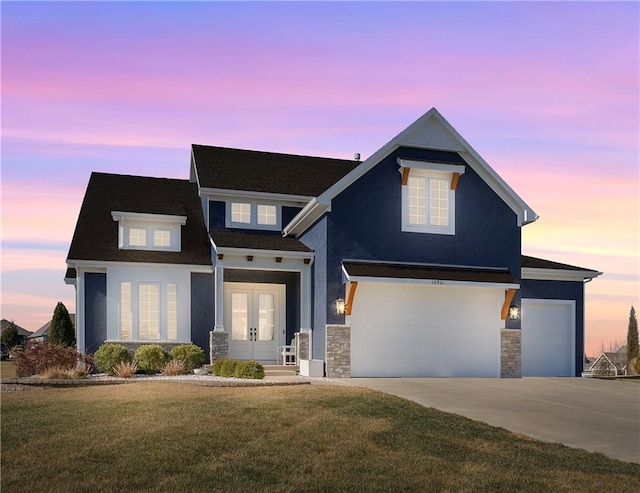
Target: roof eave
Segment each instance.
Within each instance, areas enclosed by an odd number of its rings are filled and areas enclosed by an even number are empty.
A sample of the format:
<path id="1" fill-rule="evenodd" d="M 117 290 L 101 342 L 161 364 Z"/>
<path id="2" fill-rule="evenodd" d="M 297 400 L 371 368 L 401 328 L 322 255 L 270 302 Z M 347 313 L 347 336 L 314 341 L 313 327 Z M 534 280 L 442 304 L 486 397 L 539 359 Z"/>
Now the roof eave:
<path id="1" fill-rule="evenodd" d="M 531 280 L 543 280 L 566 281 L 581 281 L 590 280 L 603 274 L 602 272 L 589 270 L 548 269 L 540 268 L 523 267 L 521 270 L 521 278 Z"/>
<path id="2" fill-rule="evenodd" d="M 319 198 L 312 198 L 309 202 L 282 230 L 282 236 L 291 236 L 298 237 L 303 233 L 326 212 L 330 212 L 330 204 L 322 203 Z"/>

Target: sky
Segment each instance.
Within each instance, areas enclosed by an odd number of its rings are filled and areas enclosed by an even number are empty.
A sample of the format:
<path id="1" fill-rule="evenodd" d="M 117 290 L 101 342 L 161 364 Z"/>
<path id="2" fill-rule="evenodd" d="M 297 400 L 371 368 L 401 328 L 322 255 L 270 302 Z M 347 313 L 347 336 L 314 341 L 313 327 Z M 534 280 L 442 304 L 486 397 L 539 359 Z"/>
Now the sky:
<path id="1" fill-rule="evenodd" d="M 74 288 L 64 284 L 65 260 L 88 179 L 92 171 L 188 179 L 191 143 L 351 159 L 357 151 L 364 159 L 434 106 L 507 182 L 541 217 L 522 229 L 522 253 L 605 272 L 586 286 L 586 353 L 593 356 L 612 343 L 625 342 L 630 306 L 640 307 L 639 223 L 640 9 L 639 2 L 257 2 L 1 2 L 1 316 L 33 332 L 50 319 L 58 300 L 74 313 Z"/>

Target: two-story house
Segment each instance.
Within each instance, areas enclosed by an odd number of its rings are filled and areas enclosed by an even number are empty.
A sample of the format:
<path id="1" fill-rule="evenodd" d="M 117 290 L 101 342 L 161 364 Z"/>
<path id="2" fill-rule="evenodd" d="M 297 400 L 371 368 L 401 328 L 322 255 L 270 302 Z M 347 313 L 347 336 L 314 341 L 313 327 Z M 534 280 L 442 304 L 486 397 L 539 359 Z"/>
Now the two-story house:
<path id="1" fill-rule="evenodd" d="M 193 145 L 189 180 L 175 180 L 94 173 L 90 179 L 67 260 L 67 282 L 75 284 L 79 349 L 93 351 L 104 341 L 118 341 L 132 346 L 151 341 L 168 345 L 193 341 L 214 358 L 225 356 L 274 363 L 281 347 L 295 343 L 299 359 L 320 361 L 329 376 L 461 376 L 580 375 L 584 341 L 584 283 L 601 274 L 596 271 L 521 255 L 521 228 L 537 219 L 537 215 L 495 172 L 436 110 L 432 109 L 362 162 L 197 145 Z"/>

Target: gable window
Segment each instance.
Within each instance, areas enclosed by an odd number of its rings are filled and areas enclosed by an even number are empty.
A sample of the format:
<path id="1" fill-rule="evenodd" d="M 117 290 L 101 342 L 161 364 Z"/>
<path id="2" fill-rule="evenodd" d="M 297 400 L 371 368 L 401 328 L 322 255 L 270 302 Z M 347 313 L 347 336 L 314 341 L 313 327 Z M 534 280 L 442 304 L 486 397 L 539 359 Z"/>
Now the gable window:
<path id="1" fill-rule="evenodd" d="M 112 219 L 118 222 L 118 248 L 125 249 L 159 251 L 170 251 L 177 252 L 181 251 L 181 226 L 186 224 L 186 216 L 179 216 L 139 213 L 130 212 L 112 211 Z"/>
<path id="2" fill-rule="evenodd" d="M 455 234 L 455 188 L 454 175 L 456 181 L 460 174 L 464 172 L 464 167 L 420 163 L 414 162 L 408 164 L 401 162 L 401 169 L 406 183 L 402 185 L 402 231 L 451 235 Z"/>
<path id="3" fill-rule="evenodd" d="M 280 230 L 281 224 L 281 205 L 257 203 L 233 202 L 227 202 L 225 225 L 229 228 L 259 229 L 266 230 Z"/>

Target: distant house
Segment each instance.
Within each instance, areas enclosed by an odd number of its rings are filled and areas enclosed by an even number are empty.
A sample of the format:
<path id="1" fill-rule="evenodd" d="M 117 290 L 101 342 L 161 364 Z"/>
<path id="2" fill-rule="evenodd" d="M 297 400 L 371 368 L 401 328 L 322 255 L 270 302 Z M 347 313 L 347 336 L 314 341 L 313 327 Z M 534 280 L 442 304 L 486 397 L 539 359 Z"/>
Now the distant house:
<path id="1" fill-rule="evenodd" d="M 48 339 L 52 320 L 50 320 L 42 326 L 28 337 L 29 340 L 35 342 L 46 342 Z M 75 328 L 75 314 L 69 314 L 72 322 Z"/>
<path id="2" fill-rule="evenodd" d="M 596 360 L 590 368 L 592 376 L 616 376 L 627 375 L 627 346 L 623 346 L 614 352 L 603 352 Z"/>
<path id="3" fill-rule="evenodd" d="M 26 339 L 32 335 L 33 333 L 21 327 L 13 322 L 17 329 L 18 335 L 21 340 L 22 345 Z M 5 329 L 9 327 L 12 322 L 3 318 L 0 322 L 1 332 L 4 333 Z"/>

